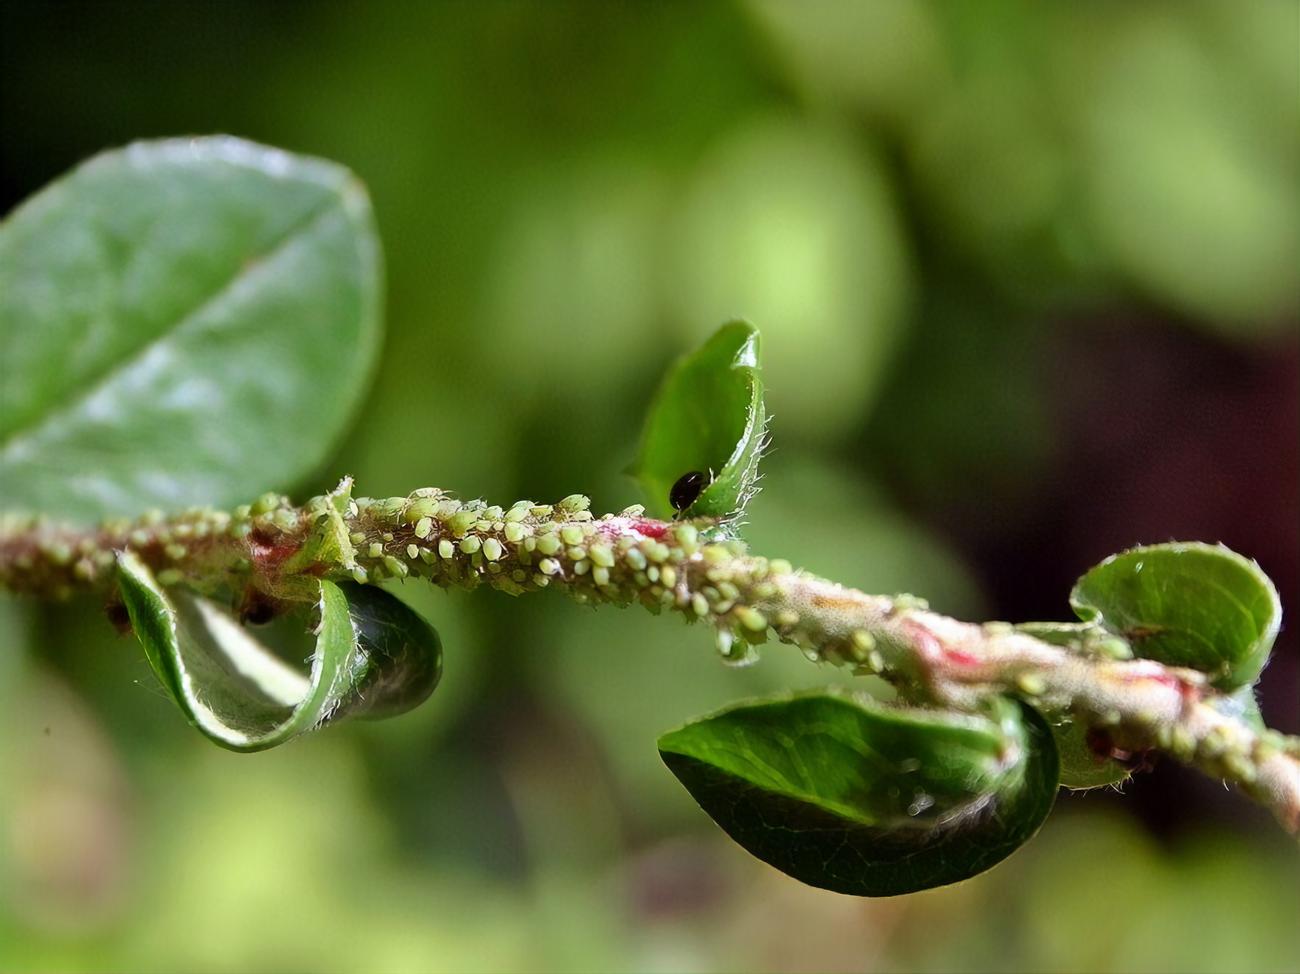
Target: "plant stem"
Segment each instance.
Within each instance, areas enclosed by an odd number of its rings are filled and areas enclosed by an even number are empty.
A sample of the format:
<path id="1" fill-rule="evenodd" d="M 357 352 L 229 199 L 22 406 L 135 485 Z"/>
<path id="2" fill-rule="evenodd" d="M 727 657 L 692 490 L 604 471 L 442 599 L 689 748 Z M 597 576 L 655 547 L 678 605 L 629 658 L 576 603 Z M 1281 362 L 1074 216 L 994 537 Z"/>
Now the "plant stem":
<path id="1" fill-rule="evenodd" d="M 657 613 L 666 609 L 711 627 L 724 658 L 741 663 L 768 637 L 800 647 L 809 658 L 881 676 L 895 685 L 906 702 L 967 710 L 1000 693 L 1031 700 L 1050 721 L 1074 720 L 1126 752 L 1157 750 L 1239 787 L 1271 810 L 1290 833 L 1300 833 L 1300 739 L 1252 727 L 1198 671 L 1116 656 L 1114 639 L 1105 653 L 1085 640 L 1064 646 L 1041 641 L 1005 623 L 970 624 L 941 616 L 912 596 L 871 596 L 795 569 L 788 562 L 751 555 L 739 541 L 706 541 L 716 525 L 710 521 L 667 522 L 645 517 L 639 508 L 595 518 L 585 497 L 574 495 L 553 505 L 522 501 L 508 508 L 456 500 L 436 488 L 388 499 L 351 498 L 348 480 L 338 490 L 299 507 L 274 494 L 229 513 L 196 509 L 168 518 L 157 513 L 83 529 L 8 514 L 0 522 L 0 588 L 55 600 L 86 590 L 114 597 L 116 551 L 133 550 L 166 586 L 182 584 L 207 592 L 257 593 L 273 603 L 304 598 L 319 577 L 371 582 L 416 576 L 441 586 L 470 587 L 485 584 L 515 595 L 556 587 L 582 603 L 642 604 Z"/>

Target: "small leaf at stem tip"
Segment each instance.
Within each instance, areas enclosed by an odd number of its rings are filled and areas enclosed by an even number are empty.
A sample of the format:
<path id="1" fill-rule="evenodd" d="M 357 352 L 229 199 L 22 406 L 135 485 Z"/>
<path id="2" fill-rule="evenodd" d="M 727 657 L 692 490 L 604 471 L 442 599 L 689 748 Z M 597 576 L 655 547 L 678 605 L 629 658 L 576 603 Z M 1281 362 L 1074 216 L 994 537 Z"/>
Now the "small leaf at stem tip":
<path id="1" fill-rule="evenodd" d="M 738 321 L 724 325 L 701 347 L 679 360 L 666 375 L 647 416 L 638 457 L 631 469 L 646 494 L 648 508 L 662 516 L 732 518 L 738 515 L 755 492 L 765 432 L 765 416 L 760 368 L 760 336 L 754 326 Z"/>
<path id="2" fill-rule="evenodd" d="M 900 709 L 844 692 L 823 691 L 742 703 L 663 735 L 658 744 L 663 760 L 710 817 L 751 854 L 807 884 L 853 895 L 882 896 L 911 892 L 964 880 L 996 864 L 1033 836 L 1052 807 L 1058 786 L 1058 760 L 1049 728 L 1031 707 L 1005 698 L 997 700 L 985 716 Z"/>
<path id="3" fill-rule="evenodd" d="M 1193 668 L 1209 674 L 1218 688 L 1229 689 L 1254 683 L 1265 664 L 1280 626 L 1281 606 L 1275 586 L 1255 563 L 1221 545 L 1194 543 L 1170 543 L 1135 548 L 1108 558 L 1081 577 L 1071 593 L 1070 604 L 1081 619 L 1100 624 L 1128 641 L 1136 655 L 1169 665 Z"/>
<path id="4" fill-rule="evenodd" d="M 215 602 L 183 590 L 164 590 L 138 557 L 128 551 L 118 556 L 119 586 L 133 628 L 155 673 L 193 725 L 213 741 L 236 752 L 266 749 L 347 716 L 382 717 L 405 712 L 425 700 L 438 684 L 442 665 L 441 643 L 432 627 L 392 595 L 377 588 L 321 580 L 314 608 L 319 618 L 307 674 L 289 665 Z"/>

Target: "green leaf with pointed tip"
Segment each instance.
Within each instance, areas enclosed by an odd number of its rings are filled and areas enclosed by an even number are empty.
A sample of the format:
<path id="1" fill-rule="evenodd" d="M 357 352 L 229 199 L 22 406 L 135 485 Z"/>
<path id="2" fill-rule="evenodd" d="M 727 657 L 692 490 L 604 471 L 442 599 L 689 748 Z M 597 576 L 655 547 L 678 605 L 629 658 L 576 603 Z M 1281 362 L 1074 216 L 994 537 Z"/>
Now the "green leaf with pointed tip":
<path id="1" fill-rule="evenodd" d="M 730 518 L 740 513 L 755 491 L 765 432 L 765 416 L 760 368 L 760 335 L 755 327 L 740 321 L 725 324 L 703 346 L 679 360 L 664 379 L 647 417 L 638 458 L 630 470 L 641 483 L 650 509 L 663 516 L 674 513 L 669 497 L 674 484 L 685 474 L 698 471 L 713 479 L 683 513 L 693 517 Z"/>
<path id="2" fill-rule="evenodd" d="M 139 142 L 88 161 L 19 206 L 0 226 L 0 504 L 80 521 L 195 505 L 229 506 L 270 487 L 287 486 L 320 464 L 352 415 L 371 373 L 381 329 L 381 259 L 366 192 L 342 166 L 226 137 Z"/>
<path id="3" fill-rule="evenodd" d="M 295 669 L 222 608 L 206 598 L 181 590 L 164 590 L 137 556 L 128 552 L 119 556 L 119 587 L 134 630 L 155 673 L 191 722 L 214 742 L 236 751 L 260 751 L 347 716 L 388 717 L 413 708 L 431 695 L 441 675 L 442 653 L 437 633 L 426 622 L 389 593 L 373 587 L 320 581 L 315 611 L 318 617 L 308 674 Z"/>
<path id="4" fill-rule="evenodd" d="M 1281 609 L 1276 588 L 1256 564 L 1223 546 L 1197 543 L 1172 543 L 1134 548 L 1106 559 L 1081 577 L 1071 593 L 1070 602 L 1080 619 L 1099 623 L 1127 640 L 1136 655 L 1168 664 L 1198 669 L 1212 676 L 1217 687 L 1227 689 L 1254 683 L 1267 660 L 1280 625 Z"/>
<path id="5" fill-rule="evenodd" d="M 748 852 L 807 884 L 850 894 L 876 896 L 912 892 L 966 879 L 1000 862 L 1034 834 L 1052 807 L 1058 784 L 1057 757 L 1048 726 L 1030 707 L 1008 700 L 999 700 L 989 716 L 966 716 L 899 709 L 849 694 L 823 692 L 739 704 L 664 735 L 658 743 L 663 760 L 707 813 Z"/>

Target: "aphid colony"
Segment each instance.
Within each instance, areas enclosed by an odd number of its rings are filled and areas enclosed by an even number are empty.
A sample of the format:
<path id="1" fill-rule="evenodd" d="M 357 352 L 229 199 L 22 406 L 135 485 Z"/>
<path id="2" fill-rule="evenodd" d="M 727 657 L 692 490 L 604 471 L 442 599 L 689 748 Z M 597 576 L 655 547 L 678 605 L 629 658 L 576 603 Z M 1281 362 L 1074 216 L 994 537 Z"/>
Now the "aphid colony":
<path id="1" fill-rule="evenodd" d="M 748 664 L 770 632 L 803 648 L 810 657 L 878 673 L 886 664 L 865 630 L 833 638 L 817 615 L 791 611 L 783 587 L 794 573 L 789 562 L 747 556 L 740 541 L 707 539 L 713 521 L 663 521 L 646 518 L 640 505 L 596 518 L 587 497 L 574 494 L 552 505 L 521 501 L 507 508 L 477 500 L 461 501 L 430 487 L 405 497 L 348 499 L 346 491 L 315 498 L 300 508 L 274 492 L 228 513 L 198 508 L 168 517 L 153 511 L 136 520 L 108 522 L 90 535 L 76 528 L 47 525 L 36 544 L 18 558 L 33 579 L 44 571 L 68 590 L 112 584 L 114 552 L 127 549 L 137 552 L 165 586 L 224 576 L 241 592 L 250 574 L 273 582 L 319 540 L 333 509 L 351 554 L 346 558 L 323 548 L 317 568 L 298 567 L 309 575 L 348 576 L 364 584 L 419 575 L 437 584 L 470 587 L 483 583 L 513 594 L 558 586 L 579 602 L 641 603 L 657 612 L 666 608 L 715 626 L 718 649 L 729 663 Z M 707 486 L 706 476 L 691 476 L 670 500 L 690 506 L 688 495 Z"/>

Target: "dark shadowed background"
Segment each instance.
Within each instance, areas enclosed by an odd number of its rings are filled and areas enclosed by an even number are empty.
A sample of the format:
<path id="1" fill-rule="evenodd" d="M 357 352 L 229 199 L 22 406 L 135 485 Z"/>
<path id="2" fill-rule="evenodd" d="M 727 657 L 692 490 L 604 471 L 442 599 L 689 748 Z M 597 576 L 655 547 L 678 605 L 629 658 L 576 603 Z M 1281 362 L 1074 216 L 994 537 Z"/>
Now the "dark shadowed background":
<path id="1" fill-rule="evenodd" d="M 642 412 L 665 365 L 728 317 L 746 316 L 763 330 L 776 445 L 750 521 L 753 545 L 869 590 L 917 592 L 940 610 L 970 618 L 1063 619 L 1072 579 L 1104 555 L 1141 541 L 1219 540 L 1261 562 L 1293 613 L 1300 604 L 1300 281 L 1300 5 L 1291 1 L 1063 4 L 1032 2 L 440 3 L 6 2 L 0 8 L 0 190 L 4 211 L 86 156 L 137 138 L 223 131 L 345 162 L 370 186 L 388 258 L 388 335 L 374 390 L 343 449 L 311 482 L 282 485 L 303 496 L 350 472 L 375 497 L 433 484 L 498 502 L 587 491 L 602 511 L 638 500 L 627 477 Z M 0 603 L 0 967 L 9 970 L 1286 970 L 1300 967 L 1300 857 L 1264 814 L 1214 783 L 1166 764 L 1115 792 L 1063 795 L 1041 837 L 999 869 L 960 886 L 893 900 L 854 900 L 801 887 L 731 846 L 658 762 L 656 733 L 742 695 L 831 678 L 781 646 L 741 673 L 720 667 L 704 635 L 642 613 L 590 612 L 558 599 L 431 593 L 413 585 L 394 589 L 437 624 L 448 648 L 445 683 L 423 709 L 392 723 L 348 725 L 264 755 L 225 754 L 185 727 L 132 642 L 115 638 L 92 604 L 30 612 Z M 1300 731 L 1297 630 L 1286 626 L 1261 688 L 1272 725 Z"/>

